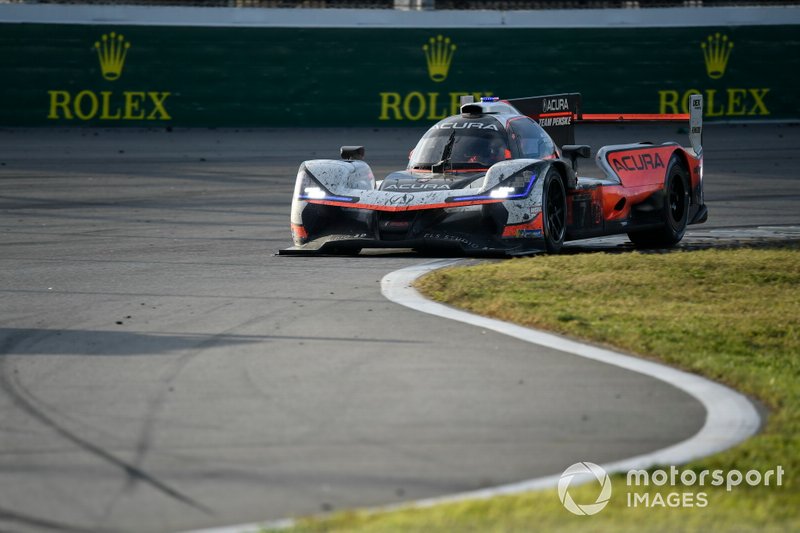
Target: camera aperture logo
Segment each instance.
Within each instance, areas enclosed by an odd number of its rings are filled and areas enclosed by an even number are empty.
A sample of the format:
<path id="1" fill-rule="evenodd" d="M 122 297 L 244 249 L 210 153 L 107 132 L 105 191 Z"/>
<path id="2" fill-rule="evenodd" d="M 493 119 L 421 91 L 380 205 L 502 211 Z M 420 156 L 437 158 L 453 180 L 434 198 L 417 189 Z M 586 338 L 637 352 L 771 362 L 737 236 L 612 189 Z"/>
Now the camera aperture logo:
<path id="1" fill-rule="evenodd" d="M 558 487 L 558 493 L 561 502 L 567 510 L 577 515 L 593 515 L 603 510 L 609 502 L 612 492 L 611 480 L 603 468 L 591 462 L 580 462 L 572 465 L 566 469 L 559 480 Z M 579 504 L 574 501 L 568 490 L 570 485 L 576 477 L 585 477 L 587 476 L 593 476 L 600 485 L 600 491 L 594 503 L 584 504 Z"/>
<path id="2" fill-rule="evenodd" d="M 779 487 L 783 485 L 784 468 L 780 465 L 775 468 L 764 471 L 752 469 L 745 472 L 737 469 L 725 471 L 721 469 L 707 470 L 679 469 L 673 465 L 665 469 L 648 470 L 640 469 L 632 469 L 627 472 L 625 482 L 626 493 L 625 498 L 628 508 L 656 508 L 660 507 L 679 508 L 707 507 L 709 503 L 709 493 L 704 490 L 707 486 L 724 488 L 726 493 L 743 484 L 753 487 Z M 558 495 L 563 506 L 574 515 L 587 516 L 596 514 L 603 510 L 609 502 L 612 494 L 612 487 L 610 477 L 602 467 L 590 462 L 579 462 L 568 467 L 561 476 L 558 483 Z M 599 493 L 593 503 L 577 503 L 569 492 L 570 486 L 585 484 L 592 485 L 596 481 L 599 486 Z M 673 490 L 659 490 L 662 486 Z"/>

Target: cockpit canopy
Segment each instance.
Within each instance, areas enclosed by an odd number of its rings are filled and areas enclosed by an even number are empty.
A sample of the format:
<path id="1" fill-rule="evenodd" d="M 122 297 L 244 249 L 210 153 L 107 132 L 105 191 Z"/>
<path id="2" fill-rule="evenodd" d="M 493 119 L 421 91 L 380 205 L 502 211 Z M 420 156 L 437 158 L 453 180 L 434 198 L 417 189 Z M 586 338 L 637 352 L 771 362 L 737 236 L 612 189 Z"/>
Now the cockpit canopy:
<path id="1" fill-rule="evenodd" d="M 508 121 L 505 128 L 498 118 L 486 115 L 477 117 L 454 116 L 443 120 L 432 127 L 424 134 L 411 154 L 408 169 L 412 171 L 429 171 L 442 172 L 464 170 L 484 170 L 501 161 L 514 158 L 547 158 L 557 156 L 555 145 L 545 131 L 532 120 L 524 116 L 516 117 Z"/>

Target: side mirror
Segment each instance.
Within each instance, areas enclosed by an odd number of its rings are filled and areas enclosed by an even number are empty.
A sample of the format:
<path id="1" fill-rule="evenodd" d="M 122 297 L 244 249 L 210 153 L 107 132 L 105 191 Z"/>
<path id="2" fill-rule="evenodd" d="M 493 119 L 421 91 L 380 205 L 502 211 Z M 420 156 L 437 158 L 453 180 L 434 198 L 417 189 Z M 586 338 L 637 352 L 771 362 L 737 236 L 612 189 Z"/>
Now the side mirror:
<path id="1" fill-rule="evenodd" d="M 561 147 L 563 156 L 571 161 L 572 170 L 577 170 L 577 157 L 586 158 L 591 158 L 591 148 L 587 145 L 565 145 Z"/>
<path id="2" fill-rule="evenodd" d="M 365 150 L 363 146 L 342 146 L 340 149 L 340 155 L 343 160 L 363 160 L 365 155 Z"/>

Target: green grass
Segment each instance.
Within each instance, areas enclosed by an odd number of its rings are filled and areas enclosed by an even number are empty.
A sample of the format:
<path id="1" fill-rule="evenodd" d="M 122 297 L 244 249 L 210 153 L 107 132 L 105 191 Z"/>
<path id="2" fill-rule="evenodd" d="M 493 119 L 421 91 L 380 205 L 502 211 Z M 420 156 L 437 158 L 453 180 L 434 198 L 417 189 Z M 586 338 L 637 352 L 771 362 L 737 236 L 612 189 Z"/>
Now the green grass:
<path id="1" fill-rule="evenodd" d="M 706 492 L 709 505 L 702 508 L 630 508 L 626 506 L 624 476 L 614 476 L 615 497 L 601 513 L 588 517 L 571 516 L 560 504 L 555 489 L 480 501 L 376 514 L 353 512 L 337 514 L 327 519 L 301 521 L 297 531 L 606 531 L 800 531 L 800 488 L 797 475 L 800 462 L 800 246 L 794 244 L 779 248 L 710 250 L 664 254 L 593 254 L 528 258 L 437 271 L 418 281 L 418 289 L 433 299 L 471 311 L 583 339 L 659 360 L 719 381 L 759 399 L 771 412 L 761 433 L 733 449 L 680 468 L 766 471 L 782 464 L 785 471 L 782 487 L 736 487 L 730 492 L 715 487 L 641 488 L 638 493 Z M 591 503 L 598 492 L 595 485 L 569 491 L 578 502 Z"/>

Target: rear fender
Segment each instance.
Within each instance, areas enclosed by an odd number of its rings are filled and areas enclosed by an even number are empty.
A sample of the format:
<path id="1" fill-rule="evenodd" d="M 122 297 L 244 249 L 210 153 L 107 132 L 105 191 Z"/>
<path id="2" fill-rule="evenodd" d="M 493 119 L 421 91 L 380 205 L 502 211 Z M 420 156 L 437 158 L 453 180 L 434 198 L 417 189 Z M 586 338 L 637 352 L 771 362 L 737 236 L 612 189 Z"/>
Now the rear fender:
<path id="1" fill-rule="evenodd" d="M 677 143 L 672 142 L 659 145 L 641 143 L 605 146 L 599 150 L 596 157 L 598 166 L 602 169 L 610 180 L 621 184 L 627 188 L 631 189 L 650 186 L 663 186 L 670 159 L 676 151 L 683 151 Z"/>

